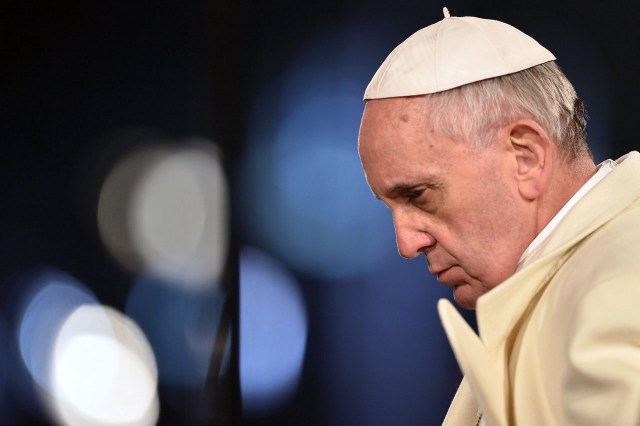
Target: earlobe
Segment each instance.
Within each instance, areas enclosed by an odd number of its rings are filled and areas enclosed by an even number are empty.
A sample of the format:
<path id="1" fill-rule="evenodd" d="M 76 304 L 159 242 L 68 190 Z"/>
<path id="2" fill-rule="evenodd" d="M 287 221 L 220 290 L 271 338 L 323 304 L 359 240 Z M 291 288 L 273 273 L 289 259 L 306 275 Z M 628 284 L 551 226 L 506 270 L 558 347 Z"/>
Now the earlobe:
<path id="1" fill-rule="evenodd" d="M 545 131 L 536 123 L 530 120 L 522 120 L 512 124 L 510 131 L 510 143 L 515 160 L 516 168 L 515 173 L 519 192 L 526 200 L 536 200 L 541 194 L 546 182 L 551 159 L 548 153 L 550 145 L 550 141 Z"/>

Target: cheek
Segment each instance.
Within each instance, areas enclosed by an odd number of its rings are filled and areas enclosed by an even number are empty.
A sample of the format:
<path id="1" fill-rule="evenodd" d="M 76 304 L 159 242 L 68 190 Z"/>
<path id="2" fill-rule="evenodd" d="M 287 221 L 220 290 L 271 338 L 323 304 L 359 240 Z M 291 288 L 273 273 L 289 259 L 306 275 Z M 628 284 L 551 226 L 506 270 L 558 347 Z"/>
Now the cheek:
<path id="1" fill-rule="evenodd" d="M 525 227 L 521 220 L 521 214 L 518 210 L 516 200 L 511 199 L 504 203 L 495 203 L 493 211 L 487 211 L 484 228 L 482 234 L 483 265 L 488 281 L 495 285 L 505 280 L 514 273 L 520 256 L 528 244 L 524 237 Z"/>
<path id="2" fill-rule="evenodd" d="M 495 199 L 495 194 L 479 194 L 478 198 L 468 199 L 466 203 L 458 206 L 458 210 L 465 212 L 451 223 L 450 232 L 452 239 L 449 243 L 451 249 L 459 261 L 463 263 L 471 275 L 480 276 L 492 275 L 497 269 L 502 269 L 501 265 L 507 260 L 511 261 L 514 245 L 515 233 L 517 233 L 512 212 L 513 203 Z"/>

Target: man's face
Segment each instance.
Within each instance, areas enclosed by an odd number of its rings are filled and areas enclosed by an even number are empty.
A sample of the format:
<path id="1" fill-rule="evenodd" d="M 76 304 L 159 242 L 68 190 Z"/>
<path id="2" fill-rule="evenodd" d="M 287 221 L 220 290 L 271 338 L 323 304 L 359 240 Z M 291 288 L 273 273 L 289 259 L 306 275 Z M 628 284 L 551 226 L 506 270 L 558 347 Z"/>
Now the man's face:
<path id="1" fill-rule="evenodd" d="M 454 297 L 458 304 L 467 309 L 474 309 L 477 298 L 513 274 L 520 256 L 533 237 L 531 223 L 526 220 L 527 213 L 526 202 L 520 197 L 514 174 L 517 166 L 507 143 L 499 138 L 491 147 L 473 149 L 469 143 L 455 140 L 435 133 L 424 116 L 425 101 L 421 98 L 391 98 L 369 101 L 365 109 L 359 137 L 359 152 L 367 181 L 374 194 L 391 209 L 399 252 L 403 257 L 412 258 L 424 253 L 428 261 L 429 269 L 441 283 L 454 287 Z"/>

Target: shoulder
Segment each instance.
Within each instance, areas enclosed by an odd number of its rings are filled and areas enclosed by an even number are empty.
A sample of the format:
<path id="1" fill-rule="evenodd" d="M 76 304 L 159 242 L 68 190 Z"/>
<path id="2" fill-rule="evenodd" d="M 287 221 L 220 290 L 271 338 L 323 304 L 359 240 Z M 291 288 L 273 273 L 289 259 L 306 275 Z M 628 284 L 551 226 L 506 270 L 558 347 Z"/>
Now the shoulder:
<path id="1" fill-rule="evenodd" d="M 637 200 L 609 221 L 603 224 L 576 246 L 567 263 L 569 267 L 584 269 L 591 277 L 590 281 L 606 280 L 621 276 L 627 276 L 627 278 L 640 277 L 640 200 Z"/>
<path id="2" fill-rule="evenodd" d="M 555 331 L 562 347 L 560 358 L 566 363 L 561 382 L 565 416 L 573 424 L 633 424 L 640 418 L 640 406 L 636 403 L 640 398 L 640 319 L 638 312 L 640 296 L 640 203 L 633 203 L 629 208 L 601 227 L 578 245 L 554 277 L 548 289 L 546 308 L 553 306 Z"/>

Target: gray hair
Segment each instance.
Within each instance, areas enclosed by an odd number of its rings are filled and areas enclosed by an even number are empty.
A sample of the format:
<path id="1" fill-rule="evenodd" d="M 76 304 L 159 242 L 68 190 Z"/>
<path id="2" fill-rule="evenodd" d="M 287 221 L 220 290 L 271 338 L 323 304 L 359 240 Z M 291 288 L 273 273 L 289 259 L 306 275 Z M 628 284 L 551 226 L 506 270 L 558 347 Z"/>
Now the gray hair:
<path id="1" fill-rule="evenodd" d="M 563 155 L 571 161 L 586 154 L 591 155 L 586 142 L 586 112 L 583 102 L 578 98 L 574 88 L 555 62 L 552 61 L 515 73 L 480 81 L 435 94 L 425 95 L 427 118 L 435 131 L 456 138 L 462 137 L 479 148 L 491 144 L 498 128 L 514 120 L 525 118 L 532 119 L 541 125 L 555 142 Z"/>

